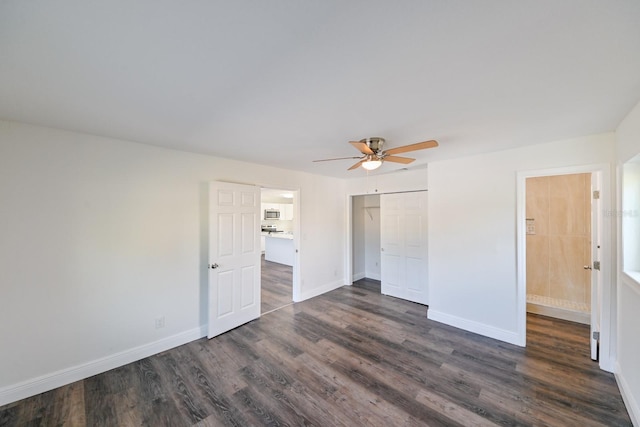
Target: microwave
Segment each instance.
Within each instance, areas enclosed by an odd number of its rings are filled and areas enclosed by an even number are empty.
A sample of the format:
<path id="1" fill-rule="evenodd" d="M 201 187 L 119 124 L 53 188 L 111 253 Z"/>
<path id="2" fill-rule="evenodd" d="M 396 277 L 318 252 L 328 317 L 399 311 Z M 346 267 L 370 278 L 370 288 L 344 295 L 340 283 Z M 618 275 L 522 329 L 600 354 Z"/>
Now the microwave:
<path id="1" fill-rule="evenodd" d="M 280 211 L 276 209 L 265 209 L 264 212 L 264 219 L 267 220 L 275 220 L 280 219 Z"/>

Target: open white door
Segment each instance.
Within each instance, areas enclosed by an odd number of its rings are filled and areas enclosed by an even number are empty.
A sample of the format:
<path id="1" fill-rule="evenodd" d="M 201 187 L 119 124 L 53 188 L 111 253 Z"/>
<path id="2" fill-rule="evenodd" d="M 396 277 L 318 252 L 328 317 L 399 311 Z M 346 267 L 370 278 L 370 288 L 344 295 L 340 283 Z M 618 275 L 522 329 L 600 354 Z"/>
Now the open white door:
<path id="1" fill-rule="evenodd" d="M 208 338 L 211 338 L 257 318 L 260 316 L 260 187 L 220 182 L 211 182 L 209 194 L 209 230 L 210 234 L 209 249 L 210 256 L 209 273 L 209 307 Z"/>
<path id="2" fill-rule="evenodd" d="M 584 267 L 591 269 L 591 304 L 590 339 L 590 352 L 592 360 L 598 360 L 598 350 L 600 330 L 601 296 L 601 291 L 602 275 L 600 265 L 601 256 L 602 256 L 601 250 L 602 238 L 601 240 L 600 196 L 599 173 L 592 173 L 592 181 L 591 226 L 591 265 Z"/>
<path id="3" fill-rule="evenodd" d="M 411 301 L 423 304 L 428 304 L 427 252 L 427 191 L 385 194 L 380 195 L 381 219 L 381 293 Z"/>

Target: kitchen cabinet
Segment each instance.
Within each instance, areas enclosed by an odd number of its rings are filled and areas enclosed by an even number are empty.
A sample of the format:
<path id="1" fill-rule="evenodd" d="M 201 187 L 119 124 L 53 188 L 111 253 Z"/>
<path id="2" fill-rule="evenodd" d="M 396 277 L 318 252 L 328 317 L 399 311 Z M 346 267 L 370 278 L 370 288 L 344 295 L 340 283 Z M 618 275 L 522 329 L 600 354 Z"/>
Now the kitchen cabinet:
<path id="1" fill-rule="evenodd" d="M 285 220 L 293 220 L 293 204 L 282 204 L 280 208 L 281 215 L 280 219 Z"/>

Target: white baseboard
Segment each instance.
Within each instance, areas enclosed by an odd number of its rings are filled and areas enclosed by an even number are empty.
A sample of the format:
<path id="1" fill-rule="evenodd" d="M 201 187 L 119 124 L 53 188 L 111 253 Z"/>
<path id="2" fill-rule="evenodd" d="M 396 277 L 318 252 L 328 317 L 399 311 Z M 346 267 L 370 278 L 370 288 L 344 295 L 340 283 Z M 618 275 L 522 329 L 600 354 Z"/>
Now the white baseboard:
<path id="1" fill-rule="evenodd" d="M 366 276 L 364 272 L 360 272 L 358 273 L 354 273 L 352 276 L 352 282 L 354 282 L 362 279 L 366 277 Z"/>
<path id="2" fill-rule="evenodd" d="M 633 393 L 625 379 L 624 375 L 621 371 L 619 364 L 616 364 L 615 374 L 614 374 L 622 397 L 627 410 L 631 419 L 633 426 L 640 426 L 640 408 L 639 403 L 635 399 Z"/>
<path id="3" fill-rule="evenodd" d="M 380 281 L 381 279 L 381 278 L 380 274 L 371 272 L 366 272 L 365 275 L 367 278 Z"/>
<path id="4" fill-rule="evenodd" d="M 428 319 L 440 322 L 452 326 L 484 336 L 492 338 L 512 344 L 519 345 L 520 339 L 519 335 L 515 332 L 502 329 L 487 325 L 441 312 L 436 311 L 429 308 L 427 312 Z"/>
<path id="5" fill-rule="evenodd" d="M 42 393 L 110 370 L 176 347 L 206 336 L 206 326 L 203 326 L 130 349 L 79 365 L 61 370 L 6 387 L 0 388 L 0 406 Z"/>
<path id="6" fill-rule="evenodd" d="M 578 323 L 589 325 L 591 324 L 591 317 L 590 313 L 585 313 L 576 311 L 568 310 L 562 308 L 546 306 L 546 305 L 531 303 L 527 303 L 527 312 L 561 319 Z"/>
<path id="7" fill-rule="evenodd" d="M 381 279 L 380 275 L 376 274 L 361 272 L 359 273 L 354 273 L 352 276 L 352 281 L 354 282 L 363 279 L 367 278 L 368 279 L 376 280 L 380 281 Z"/>
<path id="8" fill-rule="evenodd" d="M 604 355 L 602 353 L 602 346 L 600 349 L 601 353 L 599 355 L 599 367 L 603 370 L 607 372 L 615 374 L 616 370 L 615 362 L 610 356 Z"/>
<path id="9" fill-rule="evenodd" d="M 299 298 L 294 302 L 300 302 L 312 298 L 341 287 L 345 285 L 341 279 L 333 282 L 328 283 L 322 286 L 308 291 L 304 291 L 300 293 Z"/>

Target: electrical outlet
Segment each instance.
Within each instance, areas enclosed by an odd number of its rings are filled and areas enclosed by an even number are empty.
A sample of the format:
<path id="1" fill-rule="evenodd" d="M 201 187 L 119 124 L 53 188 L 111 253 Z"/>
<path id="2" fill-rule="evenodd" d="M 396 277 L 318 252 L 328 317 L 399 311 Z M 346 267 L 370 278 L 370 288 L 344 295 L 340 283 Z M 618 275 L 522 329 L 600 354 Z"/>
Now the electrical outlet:
<path id="1" fill-rule="evenodd" d="M 165 326 L 165 318 L 166 317 L 162 316 L 155 319 L 155 328 L 157 329 L 164 328 Z"/>
<path id="2" fill-rule="evenodd" d="M 526 221 L 526 234 L 529 235 L 535 235 L 536 233 L 536 231 L 535 220 L 531 218 L 527 218 Z"/>

